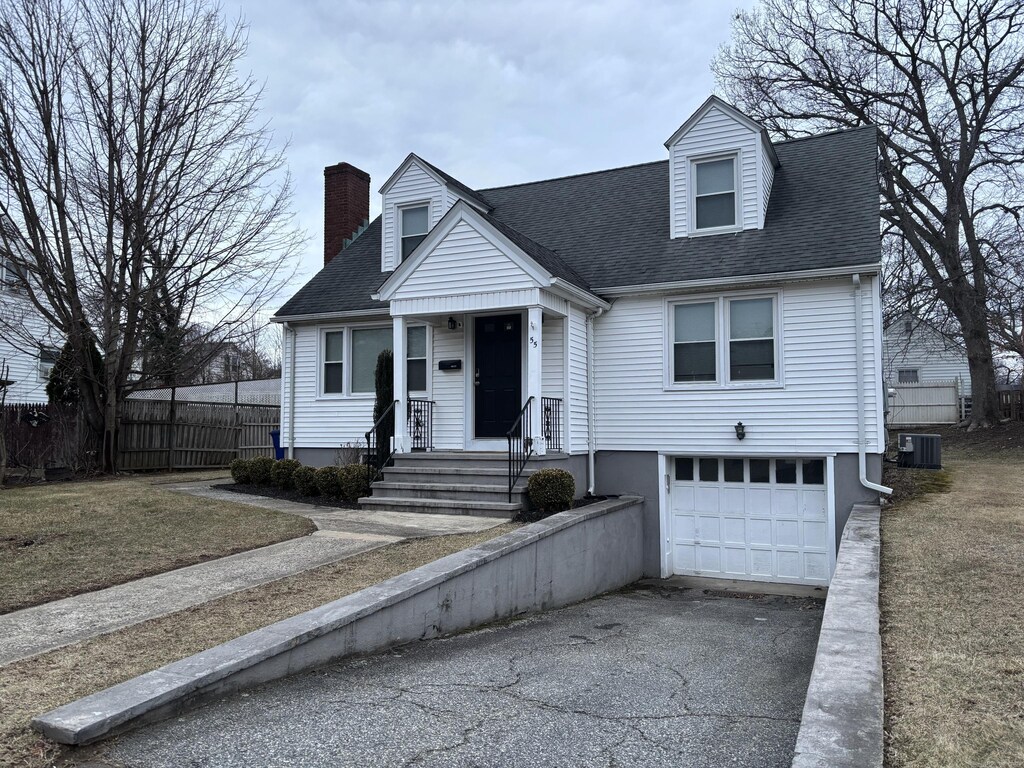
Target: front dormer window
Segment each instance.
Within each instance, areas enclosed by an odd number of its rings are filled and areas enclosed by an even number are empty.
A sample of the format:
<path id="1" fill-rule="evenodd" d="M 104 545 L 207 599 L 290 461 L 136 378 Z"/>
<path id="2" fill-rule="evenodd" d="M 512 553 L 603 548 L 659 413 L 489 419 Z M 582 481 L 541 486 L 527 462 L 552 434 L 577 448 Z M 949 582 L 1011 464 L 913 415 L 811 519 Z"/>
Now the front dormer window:
<path id="1" fill-rule="evenodd" d="M 403 262 L 426 237 L 428 231 L 429 205 L 409 207 L 400 209 L 401 245 L 401 258 Z"/>
<path id="2" fill-rule="evenodd" d="M 726 157 L 693 162 L 692 169 L 694 180 L 694 208 L 695 230 L 710 230 L 733 227 L 737 224 L 737 205 L 735 163 L 735 157 Z"/>

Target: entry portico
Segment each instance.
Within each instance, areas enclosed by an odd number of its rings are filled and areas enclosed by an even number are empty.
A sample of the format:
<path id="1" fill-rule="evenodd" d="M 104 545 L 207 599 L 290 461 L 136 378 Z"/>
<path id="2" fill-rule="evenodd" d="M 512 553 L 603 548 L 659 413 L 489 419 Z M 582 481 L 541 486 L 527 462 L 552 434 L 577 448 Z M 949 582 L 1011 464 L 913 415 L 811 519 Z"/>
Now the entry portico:
<path id="1" fill-rule="evenodd" d="M 546 455 L 550 441 L 557 449 L 572 452 L 573 417 L 585 417 L 587 411 L 571 408 L 574 398 L 586 403 L 587 316 L 609 305 L 579 285 L 584 282 L 553 253 L 515 233 L 464 202 L 457 203 L 380 288 L 374 298 L 388 303 L 393 325 L 396 453 L 412 451 L 407 371 L 408 326 L 421 323 L 431 328 L 430 363 L 435 384 L 432 393 L 433 438 L 438 448 L 469 450 L 506 450 L 506 434 L 521 414 L 529 418 L 522 430 L 532 437 L 534 454 Z"/>

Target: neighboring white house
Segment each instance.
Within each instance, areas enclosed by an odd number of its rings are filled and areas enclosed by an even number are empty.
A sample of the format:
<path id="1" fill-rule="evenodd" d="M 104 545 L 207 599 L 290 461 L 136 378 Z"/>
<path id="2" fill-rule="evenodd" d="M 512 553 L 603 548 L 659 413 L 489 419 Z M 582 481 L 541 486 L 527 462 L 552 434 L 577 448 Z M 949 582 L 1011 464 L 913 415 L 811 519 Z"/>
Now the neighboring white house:
<path id="1" fill-rule="evenodd" d="M 61 340 L 26 297 L 16 278 L 10 274 L 7 263 L 0 259 L 0 360 L 6 363 L 8 369 L 6 403 L 44 403 L 48 400 L 45 389 L 50 371 L 60 352 Z"/>
<path id="2" fill-rule="evenodd" d="M 906 313 L 883 330 L 883 375 L 889 386 L 945 381 L 957 381 L 962 396 L 971 396 L 971 378 L 965 349 L 960 341 L 940 332 L 930 324 L 909 313 Z"/>
<path id="3" fill-rule="evenodd" d="M 343 249 L 325 248 L 325 267 L 276 313 L 285 330 L 282 387 L 282 441 L 294 457 L 310 465 L 331 463 L 339 445 L 361 442 L 372 422 L 374 364 L 381 349 L 395 352 L 396 450 L 407 466 L 415 447 L 466 453 L 466 463 L 494 456 L 503 468 L 510 428 L 531 401 L 527 428 L 537 454 L 574 472 L 579 490 L 644 496 L 647 575 L 691 574 L 824 585 L 830 580 L 838 540 L 853 503 L 878 501 L 883 449 L 879 225 L 876 130 L 868 127 L 773 144 L 762 127 L 717 97 L 711 97 L 667 140 L 668 160 L 499 188 L 474 190 L 412 153 L 381 188 L 383 214 L 357 234 L 352 225 L 368 216 L 368 176 L 346 164 L 327 169 L 326 243 L 357 235 Z M 408 503 L 409 492 L 440 498 L 454 486 L 382 483 L 383 502 Z"/>

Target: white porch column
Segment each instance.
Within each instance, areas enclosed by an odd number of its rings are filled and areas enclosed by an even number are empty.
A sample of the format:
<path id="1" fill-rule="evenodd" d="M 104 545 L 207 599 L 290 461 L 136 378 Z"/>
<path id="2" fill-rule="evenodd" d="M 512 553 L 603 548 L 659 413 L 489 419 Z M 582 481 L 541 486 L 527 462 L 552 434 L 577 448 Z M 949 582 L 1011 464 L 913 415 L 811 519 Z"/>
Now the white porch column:
<path id="1" fill-rule="evenodd" d="M 531 416 L 530 433 L 533 438 L 534 452 L 541 456 L 546 454 L 546 441 L 542 432 L 542 324 L 542 308 L 538 306 L 530 306 L 528 310 L 527 396 L 534 398 L 531 408 Z"/>
<path id="2" fill-rule="evenodd" d="M 407 325 L 405 316 L 395 316 L 393 322 L 394 393 L 394 397 L 398 401 L 395 406 L 395 430 L 393 447 L 397 453 L 406 453 L 410 451 L 407 418 L 408 401 L 407 392 L 407 375 L 406 356 Z"/>

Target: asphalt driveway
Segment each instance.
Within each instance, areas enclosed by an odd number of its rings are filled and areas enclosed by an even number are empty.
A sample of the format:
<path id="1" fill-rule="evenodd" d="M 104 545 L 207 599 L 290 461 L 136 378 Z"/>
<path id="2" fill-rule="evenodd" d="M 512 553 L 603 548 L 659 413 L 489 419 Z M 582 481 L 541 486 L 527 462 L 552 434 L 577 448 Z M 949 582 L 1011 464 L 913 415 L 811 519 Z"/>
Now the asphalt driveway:
<path id="1" fill-rule="evenodd" d="M 446 766 L 790 766 L 824 603 L 819 600 L 784 597 L 739 597 L 658 587 L 616 593 L 568 608 L 450 638 L 414 644 L 386 654 L 344 662 L 219 701 L 178 718 L 127 734 L 110 743 L 99 758 L 107 763 L 130 766 Z"/>

